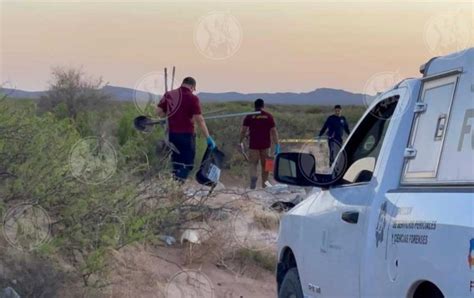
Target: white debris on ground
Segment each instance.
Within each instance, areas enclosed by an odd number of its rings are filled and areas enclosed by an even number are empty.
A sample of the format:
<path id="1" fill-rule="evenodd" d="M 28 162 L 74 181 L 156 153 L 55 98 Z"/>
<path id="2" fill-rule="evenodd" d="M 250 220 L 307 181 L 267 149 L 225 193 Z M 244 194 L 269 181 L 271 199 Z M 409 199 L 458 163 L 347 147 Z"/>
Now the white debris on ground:
<path id="1" fill-rule="evenodd" d="M 262 189 L 256 190 L 249 193 L 249 196 L 260 201 L 269 207 L 279 202 L 290 203 L 294 206 L 301 202 L 307 195 L 310 190 L 306 188 L 286 185 L 287 184 L 279 184 L 271 185 L 270 183 L 266 183 L 267 187 Z"/>
<path id="2" fill-rule="evenodd" d="M 199 201 L 206 197 L 214 200 L 215 198 L 224 196 L 229 200 L 235 200 L 247 198 L 256 202 L 257 203 L 266 207 L 273 208 L 272 206 L 277 203 L 282 203 L 287 206 L 295 206 L 305 199 L 310 191 L 318 191 L 318 189 L 312 188 L 307 188 L 282 184 L 272 184 L 267 181 L 265 184 L 266 188 L 261 188 L 254 190 L 236 187 L 232 187 L 226 188 L 223 184 L 219 182 L 218 186 L 213 189 L 210 194 L 211 188 L 202 185 L 192 184 L 187 186 L 184 192 L 188 198 L 193 198 Z"/>
<path id="3" fill-rule="evenodd" d="M 180 240 L 181 244 L 182 244 L 186 241 L 195 244 L 201 244 L 201 238 L 198 230 L 186 229 L 183 233 Z"/>
<path id="4" fill-rule="evenodd" d="M 282 213 L 289 210 L 306 198 L 309 191 L 317 191 L 316 189 L 291 186 L 284 184 L 272 184 L 267 182 L 266 187 L 254 190 L 238 187 L 226 187 L 221 183 L 210 192 L 211 188 L 194 183 L 188 183 L 184 186 L 183 193 L 193 202 L 210 212 L 205 221 L 214 222 L 214 227 L 232 233 L 233 240 L 241 247 L 254 250 L 266 249 L 273 250 L 276 245 L 278 234 L 278 225 Z M 205 231 L 213 229 L 205 229 L 187 226 L 179 238 L 181 243 L 186 242 L 197 244 L 204 243 L 208 236 Z"/>
<path id="5" fill-rule="evenodd" d="M 159 235 L 158 238 L 169 246 L 172 246 L 176 241 L 176 240 L 173 236 L 165 235 Z"/>

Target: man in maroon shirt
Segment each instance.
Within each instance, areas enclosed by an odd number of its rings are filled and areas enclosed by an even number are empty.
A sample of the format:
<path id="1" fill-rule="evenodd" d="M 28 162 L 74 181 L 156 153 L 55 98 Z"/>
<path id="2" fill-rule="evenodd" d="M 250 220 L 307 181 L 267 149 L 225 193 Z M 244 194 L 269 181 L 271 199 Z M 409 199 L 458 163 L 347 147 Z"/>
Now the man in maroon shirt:
<path id="1" fill-rule="evenodd" d="M 250 185 L 250 189 L 255 189 L 258 178 L 257 177 L 257 169 L 259 161 L 261 165 L 262 183 L 262 187 L 265 187 L 265 183 L 268 179 L 269 174 L 265 169 L 265 161 L 269 156 L 269 152 L 273 141 L 275 145 L 275 156 L 280 152 L 280 147 L 278 139 L 278 134 L 275 126 L 275 122 L 272 115 L 264 110 L 264 103 L 263 99 L 258 99 L 254 102 L 255 110 L 262 112 L 258 115 L 249 115 L 244 118 L 240 136 L 240 143 L 243 148 L 243 141 L 247 134 L 249 135 L 249 163 Z"/>
<path id="2" fill-rule="evenodd" d="M 199 98 L 192 93 L 196 90 L 196 81 L 193 77 L 188 77 L 183 80 L 182 85 L 178 88 L 165 93 L 157 106 L 157 112 L 160 117 L 167 117 L 169 142 L 174 146 L 171 158 L 173 167 L 173 173 L 176 179 L 180 181 L 186 180 L 194 165 L 195 151 L 195 135 L 194 122 L 196 122 L 206 137 L 208 146 L 213 150 L 216 146 L 214 141 L 209 134 L 206 124 L 201 112 Z"/>

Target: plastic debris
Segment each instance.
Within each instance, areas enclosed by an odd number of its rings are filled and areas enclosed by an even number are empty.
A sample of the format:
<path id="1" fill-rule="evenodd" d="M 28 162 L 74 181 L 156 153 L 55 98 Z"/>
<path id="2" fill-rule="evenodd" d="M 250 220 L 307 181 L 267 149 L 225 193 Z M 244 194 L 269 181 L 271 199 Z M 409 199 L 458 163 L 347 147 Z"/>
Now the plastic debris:
<path id="1" fill-rule="evenodd" d="M 194 244 L 200 244 L 201 242 L 200 236 L 198 231 L 192 229 L 188 229 L 183 232 L 180 241 L 182 245 L 184 241 L 187 241 Z"/>
<path id="2" fill-rule="evenodd" d="M 269 183 L 267 184 L 270 184 L 270 186 L 269 186 L 265 183 L 267 187 L 266 186 L 265 191 L 275 194 L 285 192 L 289 192 L 288 189 L 288 185 L 284 184 L 278 184 L 272 185 Z"/>
<path id="3" fill-rule="evenodd" d="M 174 237 L 166 235 L 162 235 L 158 236 L 159 239 L 164 242 L 169 246 L 173 245 L 176 241 L 176 239 Z"/>

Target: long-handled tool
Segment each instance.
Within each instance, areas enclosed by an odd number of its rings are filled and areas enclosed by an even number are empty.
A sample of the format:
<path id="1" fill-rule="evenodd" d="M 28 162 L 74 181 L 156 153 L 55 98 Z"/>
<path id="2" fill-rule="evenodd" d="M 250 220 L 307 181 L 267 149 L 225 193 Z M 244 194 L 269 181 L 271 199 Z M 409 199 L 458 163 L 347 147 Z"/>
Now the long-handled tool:
<path id="1" fill-rule="evenodd" d="M 164 74 L 165 92 L 168 92 L 168 78 L 167 69 L 165 66 L 164 70 Z"/>
<path id="2" fill-rule="evenodd" d="M 172 71 L 171 87 L 170 90 L 173 90 L 174 86 L 175 72 L 175 66 L 173 66 Z"/>
<path id="3" fill-rule="evenodd" d="M 165 126 L 165 135 L 164 142 L 167 147 L 174 152 L 178 154 L 180 153 L 179 151 L 174 144 L 170 142 L 169 137 L 169 131 L 168 118 L 166 117 L 163 122 Z M 164 70 L 165 88 L 165 92 L 168 92 L 168 80 L 167 69 L 165 66 Z M 172 76 L 171 89 L 173 88 L 174 79 L 175 71 L 175 67 L 173 66 Z M 147 126 L 141 125 L 137 126 L 136 121 L 140 116 L 134 120 L 135 127 L 145 127 L 143 130 L 145 130 Z M 148 123 L 150 122 L 146 120 L 142 123 Z M 143 121 L 143 117 L 142 120 L 137 120 L 139 121 Z"/>
<path id="4" fill-rule="evenodd" d="M 141 115 L 141 116 L 136 117 L 134 120 L 134 125 L 137 130 L 141 131 L 145 131 L 148 127 L 153 126 L 159 124 L 164 124 L 167 122 L 167 118 L 163 119 L 154 120 L 146 116 Z M 216 115 L 204 117 L 204 119 L 208 120 L 215 119 L 220 119 L 234 117 L 240 117 L 250 115 L 259 115 L 261 111 L 258 111 L 254 112 L 246 112 Z"/>
<path id="5" fill-rule="evenodd" d="M 242 142 L 239 146 L 239 151 L 242 155 L 246 161 L 249 161 L 248 155 L 246 154 L 245 149 L 243 144 Z"/>

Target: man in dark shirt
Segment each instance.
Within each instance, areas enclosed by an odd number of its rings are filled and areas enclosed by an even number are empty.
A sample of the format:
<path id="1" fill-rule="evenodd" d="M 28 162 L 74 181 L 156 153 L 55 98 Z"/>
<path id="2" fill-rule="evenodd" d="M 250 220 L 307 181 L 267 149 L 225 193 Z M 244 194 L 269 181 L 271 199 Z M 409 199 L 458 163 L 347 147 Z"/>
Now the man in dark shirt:
<path id="1" fill-rule="evenodd" d="M 209 134 L 206 124 L 201 112 L 199 98 L 192 93 L 196 90 L 196 81 L 193 77 L 188 77 L 183 80 L 182 85 L 178 88 L 165 93 L 157 106 L 157 112 L 160 117 L 167 117 L 168 133 L 168 140 L 174 148 L 171 157 L 173 168 L 173 173 L 176 179 L 180 181 L 186 180 L 194 165 L 195 153 L 195 135 L 194 122 L 196 122 L 207 139 L 207 144 L 211 149 L 215 149 L 215 142 Z"/>
<path id="2" fill-rule="evenodd" d="M 268 179 L 269 174 L 265 169 L 265 160 L 269 158 L 269 153 L 272 143 L 275 145 L 275 155 L 280 153 L 280 147 L 278 139 L 278 134 L 275 126 L 275 122 L 273 116 L 262 108 L 264 108 L 264 103 L 263 99 L 257 99 L 254 103 L 255 111 L 260 111 L 260 115 L 249 115 L 244 118 L 240 136 L 240 142 L 242 149 L 244 138 L 249 134 L 249 163 L 250 185 L 250 189 L 255 189 L 258 178 L 257 177 L 257 169 L 259 161 L 261 165 L 262 183 L 262 187 L 265 187 L 265 183 Z"/>
<path id="3" fill-rule="evenodd" d="M 340 105 L 336 105 L 334 108 L 334 114 L 328 117 L 325 122 L 319 134 L 318 139 L 327 131 L 328 144 L 330 156 L 329 159 L 331 166 L 336 156 L 342 145 L 343 140 L 342 139 L 344 131 L 348 134 L 350 134 L 349 125 L 348 127 L 347 121 L 344 116 L 341 115 L 342 109 Z"/>

